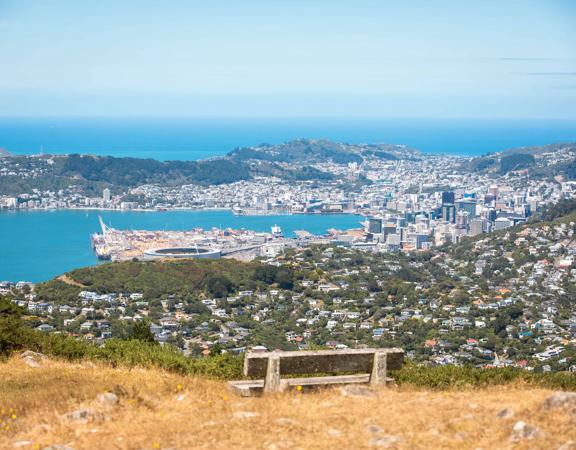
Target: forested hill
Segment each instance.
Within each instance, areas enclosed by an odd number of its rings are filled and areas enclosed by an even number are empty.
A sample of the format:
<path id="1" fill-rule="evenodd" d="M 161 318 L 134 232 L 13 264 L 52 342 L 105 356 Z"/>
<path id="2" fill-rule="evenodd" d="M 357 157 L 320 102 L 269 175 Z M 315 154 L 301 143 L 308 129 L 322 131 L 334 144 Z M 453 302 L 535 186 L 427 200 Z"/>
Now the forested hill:
<path id="1" fill-rule="evenodd" d="M 286 180 L 333 180 L 333 174 L 320 170 L 312 165 L 330 161 L 336 164 L 361 163 L 366 157 L 388 160 L 414 158 L 418 153 L 401 146 L 378 144 L 373 145 L 363 144 L 359 145 L 343 144 L 325 140 L 307 140 L 303 139 L 277 145 L 264 144 L 258 147 L 237 149 L 223 157 L 197 161 L 161 161 L 150 159 L 72 154 L 68 155 L 48 155 L 33 157 L 3 155 L 4 176 L 0 177 L 0 195 L 15 195 L 31 192 L 36 189 L 42 191 L 48 190 L 55 191 L 75 186 L 85 192 L 100 193 L 105 186 L 116 192 L 146 184 L 176 186 L 188 184 L 207 185 L 225 184 L 251 179 L 255 176 L 273 176 Z"/>
<path id="2" fill-rule="evenodd" d="M 188 260 L 147 262 L 129 261 L 105 264 L 92 267 L 87 267 L 74 270 L 61 277 L 39 285 L 37 289 L 40 299 L 64 303 L 75 300 L 81 290 L 90 290 L 102 294 L 116 292 L 142 292 L 148 298 L 158 298 L 173 294 L 185 299 L 197 299 L 203 296 L 213 296 L 222 298 L 242 290 L 252 290 L 273 285 L 286 289 L 293 288 L 296 274 L 291 268 L 266 265 L 257 262 L 245 263 L 227 259 L 215 260 L 206 260 L 186 259 Z"/>
<path id="3" fill-rule="evenodd" d="M 321 140 L 300 139 L 277 145 L 265 144 L 254 147 L 237 148 L 227 155 L 234 160 L 246 161 L 251 159 L 255 160 L 282 163 L 314 164 L 330 161 L 336 164 L 362 163 L 365 157 L 389 160 L 394 160 L 410 158 L 420 153 L 403 145 L 380 144 L 350 144 L 335 142 L 328 140 Z"/>
<path id="4" fill-rule="evenodd" d="M 105 187 L 109 187 L 114 191 L 119 191 L 145 184 L 178 185 L 189 184 L 212 185 L 235 182 L 252 178 L 249 167 L 240 161 L 222 158 L 199 161 L 159 161 L 151 159 L 71 154 L 70 155 L 33 157 L 11 156 L 3 158 L 6 167 L 17 167 L 18 171 L 30 175 L 26 176 L 7 175 L 0 177 L 0 193 L 6 195 L 17 195 L 24 192 L 30 192 L 34 189 L 45 190 L 59 190 L 74 185 L 86 191 L 100 192 Z"/>
<path id="5" fill-rule="evenodd" d="M 515 148 L 497 153 L 492 153 L 479 157 L 473 158 L 462 165 L 461 169 L 474 172 L 489 173 L 496 175 L 504 175 L 513 171 L 527 171 L 534 177 L 552 177 L 560 174 L 569 179 L 576 179 L 576 143 L 562 143 L 538 146 Z"/>

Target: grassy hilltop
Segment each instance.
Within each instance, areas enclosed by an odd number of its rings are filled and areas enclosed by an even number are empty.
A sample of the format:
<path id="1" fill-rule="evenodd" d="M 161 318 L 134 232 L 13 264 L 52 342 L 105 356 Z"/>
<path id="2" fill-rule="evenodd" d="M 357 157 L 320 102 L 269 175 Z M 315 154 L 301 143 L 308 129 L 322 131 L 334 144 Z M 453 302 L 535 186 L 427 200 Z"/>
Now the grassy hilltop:
<path id="1" fill-rule="evenodd" d="M 573 417 L 567 407 L 546 408 L 543 404 L 553 392 L 549 390 L 529 388 L 521 384 L 483 389 L 470 388 L 445 391 L 435 391 L 406 387 L 370 391 L 338 388 L 312 393 L 294 392 L 257 398 L 242 398 L 231 395 L 222 382 L 175 374 L 155 369 L 112 368 L 107 365 L 43 360 L 37 368 L 28 367 L 19 357 L 0 364 L 1 404 L 0 447 L 34 449 L 42 448 L 79 449 L 107 448 L 124 449 L 167 449 L 172 448 L 255 449 L 392 448 L 402 449 L 423 448 L 465 449 L 470 448 L 507 448 L 513 444 L 515 424 L 520 421 L 527 423 L 526 436 L 519 437 L 513 448 L 521 449 L 560 448 L 573 434 Z"/>

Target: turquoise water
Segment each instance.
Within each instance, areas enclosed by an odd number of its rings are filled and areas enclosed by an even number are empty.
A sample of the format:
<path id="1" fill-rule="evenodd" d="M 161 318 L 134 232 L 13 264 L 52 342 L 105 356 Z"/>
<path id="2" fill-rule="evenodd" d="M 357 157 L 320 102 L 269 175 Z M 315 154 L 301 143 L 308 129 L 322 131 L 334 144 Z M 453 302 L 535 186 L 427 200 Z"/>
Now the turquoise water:
<path id="1" fill-rule="evenodd" d="M 39 152 L 41 147 L 48 153 L 90 153 L 104 155 L 141 157 L 165 160 L 196 160 L 224 154 L 239 146 L 251 146 L 263 143 L 279 143 L 298 138 L 323 138 L 352 143 L 372 143 L 381 142 L 407 145 L 425 152 L 465 155 L 477 155 L 513 147 L 572 141 L 576 141 L 576 121 L 556 120 L 477 120 L 451 119 L 298 118 L 203 119 L 85 118 L 79 119 L 59 118 L 41 119 L 19 118 L 0 118 L 0 147 L 17 154 L 34 154 Z"/>
<path id="2" fill-rule="evenodd" d="M 270 231 L 270 227 L 276 224 L 282 228 L 286 236 L 292 236 L 295 230 L 304 229 L 315 234 L 320 234 L 331 228 L 345 229 L 358 227 L 362 217 L 353 215 L 235 216 L 228 211 L 187 211 L 141 212 L 58 210 L 54 211 L 38 211 L 0 212 L 0 280 L 18 281 L 23 280 L 36 282 L 43 281 L 75 268 L 96 264 L 97 260 L 90 246 L 90 234 L 99 231 L 98 215 L 101 215 L 106 223 L 118 229 L 165 229 L 182 230 L 200 227 L 207 229 L 214 227 Z"/>

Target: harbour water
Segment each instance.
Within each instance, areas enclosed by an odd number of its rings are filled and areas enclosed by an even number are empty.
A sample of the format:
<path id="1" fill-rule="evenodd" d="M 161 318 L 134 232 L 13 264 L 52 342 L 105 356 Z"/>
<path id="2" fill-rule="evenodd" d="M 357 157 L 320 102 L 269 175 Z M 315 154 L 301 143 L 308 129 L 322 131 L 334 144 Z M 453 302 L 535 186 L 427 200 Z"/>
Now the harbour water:
<path id="1" fill-rule="evenodd" d="M 294 231 L 303 229 L 314 234 L 321 234 L 330 228 L 345 229 L 359 227 L 362 217 L 355 215 L 295 215 L 273 216 L 236 216 L 228 211 L 174 211 L 156 212 L 73 210 L 57 210 L 53 211 L 0 211 L 0 280 L 37 282 L 44 281 L 69 270 L 98 263 L 90 244 L 90 234 L 100 231 L 98 218 L 100 214 L 106 224 L 119 229 L 141 229 L 150 230 L 161 229 L 184 230 L 198 227 L 209 229 L 213 227 L 238 229 L 242 228 L 270 232 L 272 226 L 279 225 L 287 237 L 294 236 Z"/>

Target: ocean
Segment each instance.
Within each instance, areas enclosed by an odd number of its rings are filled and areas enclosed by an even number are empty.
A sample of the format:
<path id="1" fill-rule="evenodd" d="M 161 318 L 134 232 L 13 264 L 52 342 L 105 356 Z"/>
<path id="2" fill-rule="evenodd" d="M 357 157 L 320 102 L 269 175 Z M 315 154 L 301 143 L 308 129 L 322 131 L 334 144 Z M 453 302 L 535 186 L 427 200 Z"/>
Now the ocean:
<path id="1" fill-rule="evenodd" d="M 269 232 L 273 225 L 279 225 L 287 237 L 294 237 L 294 231 L 303 229 L 315 234 L 322 234 L 331 228 L 347 229 L 360 227 L 361 216 L 353 215 L 292 215 L 270 216 L 234 216 L 230 211 L 168 211 L 160 212 L 69 210 L 33 211 L 0 211 L 0 281 L 44 281 L 69 270 L 98 263 L 90 243 L 90 234 L 100 231 L 98 216 L 101 215 L 106 224 L 119 229 L 135 229 L 156 230 L 161 229 L 184 230 L 200 227 L 207 229 L 214 227 L 240 229 L 242 228 Z"/>
<path id="2" fill-rule="evenodd" d="M 45 153 L 88 153 L 101 155 L 126 156 L 164 160 L 195 160 L 224 155 L 238 146 L 251 146 L 263 143 L 279 143 L 298 138 L 322 138 L 351 143 L 381 143 L 404 144 L 428 153 L 442 153 L 456 155 L 479 155 L 514 147 L 576 141 L 576 120 L 492 120 L 446 119 L 302 118 L 251 118 L 233 119 L 211 118 L 121 118 L 0 118 L 0 147 L 16 154 L 38 154 L 42 148 Z"/>

